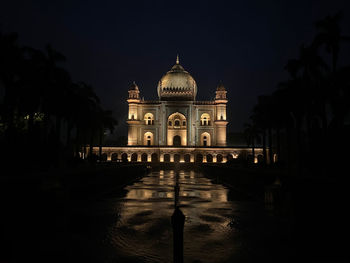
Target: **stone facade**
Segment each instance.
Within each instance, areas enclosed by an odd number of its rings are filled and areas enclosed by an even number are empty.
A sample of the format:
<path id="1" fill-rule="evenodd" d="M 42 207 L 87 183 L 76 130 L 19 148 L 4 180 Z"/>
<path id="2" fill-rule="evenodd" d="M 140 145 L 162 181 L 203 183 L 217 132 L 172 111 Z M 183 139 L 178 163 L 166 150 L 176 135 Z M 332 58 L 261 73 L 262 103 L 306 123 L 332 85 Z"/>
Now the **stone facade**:
<path id="1" fill-rule="evenodd" d="M 195 81 L 191 75 L 179 64 L 178 58 L 175 64 L 161 79 L 158 84 L 158 93 L 159 99 L 156 101 L 149 101 L 141 100 L 139 87 L 134 83 L 128 91 L 129 95 L 127 100 L 129 105 L 128 122 L 128 146 L 226 146 L 226 127 L 228 123 L 226 119 L 226 105 L 228 101 L 226 95 L 226 91 L 223 85 L 217 86 L 215 99 L 211 101 L 196 101 L 197 86 Z"/>
<path id="2" fill-rule="evenodd" d="M 247 159 L 252 152 L 251 148 L 236 148 L 226 147 L 226 127 L 228 123 L 226 118 L 227 92 L 224 86 L 220 85 L 216 88 L 214 101 L 196 101 L 197 87 L 195 80 L 179 63 L 178 57 L 176 63 L 158 82 L 158 100 L 148 101 L 141 99 L 139 87 L 134 82 L 128 91 L 128 104 L 129 108 L 127 120 L 128 128 L 128 147 L 102 147 L 102 160 L 109 161 L 150 162 L 173 162 L 194 163 L 209 162 L 224 163 L 230 159 L 240 158 Z M 255 163 L 262 155 L 262 148 L 256 148 Z M 94 146 L 93 152 L 98 155 L 99 149 Z"/>

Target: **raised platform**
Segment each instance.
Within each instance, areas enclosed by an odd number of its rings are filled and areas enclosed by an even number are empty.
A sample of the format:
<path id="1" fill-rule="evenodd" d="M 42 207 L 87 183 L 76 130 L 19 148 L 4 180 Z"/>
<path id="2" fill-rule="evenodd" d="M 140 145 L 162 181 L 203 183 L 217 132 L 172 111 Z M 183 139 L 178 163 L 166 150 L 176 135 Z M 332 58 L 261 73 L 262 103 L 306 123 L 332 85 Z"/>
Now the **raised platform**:
<path id="1" fill-rule="evenodd" d="M 223 163 L 232 158 L 234 159 L 239 158 L 247 159 L 252 153 L 252 149 L 247 147 L 191 147 L 183 146 L 179 147 L 169 146 L 127 146 L 125 147 L 102 147 L 102 159 L 109 161 L 114 161 L 119 160 L 131 162 L 166 162 L 164 163 L 181 162 L 188 163 L 195 162 L 199 163 L 204 162 L 218 162 Z M 255 153 L 256 157 L 262 154 L 262 148 L 255 148 Z M 93 147 L 93 153 L 99 155 L 99 147 Z"/>

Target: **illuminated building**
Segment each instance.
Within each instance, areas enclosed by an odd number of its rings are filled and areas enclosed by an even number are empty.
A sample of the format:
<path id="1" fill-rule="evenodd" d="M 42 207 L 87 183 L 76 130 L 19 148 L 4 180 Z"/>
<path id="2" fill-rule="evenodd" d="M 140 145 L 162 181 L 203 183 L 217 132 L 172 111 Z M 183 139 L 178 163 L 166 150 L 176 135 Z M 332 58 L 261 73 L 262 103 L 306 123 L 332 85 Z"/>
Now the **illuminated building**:
<path id="1" fill-rule="evenodd" d="M 192 76 L 179 64 L 179 60 L 177 57 L 176 64 L 158 81 L 158 92 L 159 100 L 155 101 L 141 100 L 139 87 L 134 83 L 128 91 L 129 95 L 128 100 L 129 107 L 128 120 L 128 146 L 151 146 L 155 145 L 160 146 L 226 146 L 226 127 L 227 123 L 226 116 L 227 92 L 222 84 L 217 87 L 215 99 L 211 101 L 196 101 L 197 87 L 196 83 Z"/>
<path id="2" fill-rule="evenodd" d="M 223 84 L 216 87 L 214 100 L 206 101 L 196 101 L 197 85 L 193 77 L 181 66 L 177 57 L 175 65 L 159 80 L 157 88 L 158 100 L 152 101 L 141 99 L 140 89 L 135 82 L 129 87 L 127 100 L 129 108 L 127 120 L 128 128 L 128 147 L 104 147 L 103 151 L 109 161 L 117 158 L 135 162 L 226 162 L 228 158 L 237 158 L 241 154 L 248 155 L 249 148 L 232 148 L 226 147 L 226 127 L 228 123 L 226 114 L 227 92 Z"/>

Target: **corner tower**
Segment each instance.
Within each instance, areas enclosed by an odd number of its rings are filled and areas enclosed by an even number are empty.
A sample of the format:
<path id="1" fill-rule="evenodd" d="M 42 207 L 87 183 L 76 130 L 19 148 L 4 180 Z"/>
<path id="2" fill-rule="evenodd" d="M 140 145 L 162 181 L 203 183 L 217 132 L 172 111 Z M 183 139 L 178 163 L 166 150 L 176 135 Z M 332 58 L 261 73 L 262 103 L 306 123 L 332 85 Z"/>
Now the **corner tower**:
<path id="1" fill-rule="evenodd" d="M 134 81 L 128 91 L 128 97 L 127 101 L 129 105 L 128 117 L 127 121 L 128 127 L 128 146 L 135 145 L 137 145 L 138 127 L 138 126 L 140 122 L 140 117 L 138 113 L 138 105 L 140 102 L 140 92 L 138 87 Z"/>
<path id="2" fill-rule="evenodd" d="M 216 141 L 217 146 L 226 146 L 226 127 L 228 123 L 226 113 L 226 105 L 228 101 L 226 96 L 227 92 L 224 86 L 225 85 L 219 84 L 216 90 L 215 102 L 216 106 L 216 111 L 215 122 L 217 134 L 216 139 L 217 137 L 217 143 Z"/>

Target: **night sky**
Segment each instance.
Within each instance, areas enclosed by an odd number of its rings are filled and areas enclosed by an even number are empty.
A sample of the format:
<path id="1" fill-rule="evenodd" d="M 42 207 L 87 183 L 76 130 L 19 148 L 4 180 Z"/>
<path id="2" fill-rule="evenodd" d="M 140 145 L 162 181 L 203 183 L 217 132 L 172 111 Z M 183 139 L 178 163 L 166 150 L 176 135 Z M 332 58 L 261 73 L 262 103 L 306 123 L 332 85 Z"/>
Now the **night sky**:
<path id="1" fill-rule="evenodd" d="M 120 124 L 117 132 L 126 136 L 125 122 L 127 110 L 127 91 L 132 81 L 136 81 L 145 100 L 157 99 L 157 84 L 160 78 L 175 64 L 176 54 L 180 55 L 180 63 L 196 80 L 198 87 L 197 100 L 213 100 L 217 84 L 221 81 L 227 89 L 229 100 L 228 109 L 229 131 L 240 131 L 248 120 L 249 114 L 256 101 L 258 95 L 270 93 L 275 90 L 278 82 L 288 78 L 283 68 L 289 58 L 297 58 L 299 46 L 303 43 L 309 43 L 315 34 L 314 22 L 329 14 L 342 10 L 344 15 L 342 26 L 343 33 L 350 36 L 350 1 L 320 1 L 316 0 L 272 1 L 264 0 L 244 1 L 98 1 L 11 1 L 0 3 L 0 30 L 7 32 L 19 32 L 19 44 L 42 49 L 48 42 L 67 57 L 66 67 L 71 73 L 74 81 L 84 81 L 92 85 L 100 97 L 105 108 L 112 109 Z M 341 50 L 340 63 L 350 57 L 349 46 Z"/>

